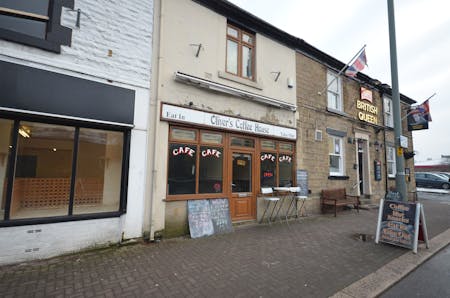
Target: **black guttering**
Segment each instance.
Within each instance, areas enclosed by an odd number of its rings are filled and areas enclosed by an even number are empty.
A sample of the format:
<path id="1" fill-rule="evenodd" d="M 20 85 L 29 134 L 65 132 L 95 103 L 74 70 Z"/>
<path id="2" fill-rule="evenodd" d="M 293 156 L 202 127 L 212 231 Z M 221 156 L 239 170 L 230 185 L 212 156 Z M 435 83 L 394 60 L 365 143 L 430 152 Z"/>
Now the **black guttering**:
<path id="1" fill-rule="evenodd" d="M 291 35 L 279 29 L 265 21 L 229 2 L 224 0 L 191 0 L 227 18 L 232 22 L 242 26 L 252 31 L 266 36 L 310 57 L 315 59 L 332 68 L 341 70 L 346 64 L 338 60 L 313 46 L 301 39 Z M 363 73 L 359 72 L 356 77 L 363 82 L 378 89 L 381 92 L 385 94 L 392 95 L 392 90 L 390 86 L 386 84 L 381 84 L 378 80 L 371 78 Z M 410 105 L 416 103 L 416 101 L 400 93 L 400 99 L 404 102 Z"/>

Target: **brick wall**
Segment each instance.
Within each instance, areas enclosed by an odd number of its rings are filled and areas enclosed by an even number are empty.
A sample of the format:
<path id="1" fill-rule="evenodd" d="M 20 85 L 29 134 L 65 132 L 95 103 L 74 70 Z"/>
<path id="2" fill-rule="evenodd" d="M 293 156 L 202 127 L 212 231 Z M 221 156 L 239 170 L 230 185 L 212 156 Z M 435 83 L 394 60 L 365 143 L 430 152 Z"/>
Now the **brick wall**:
<path id="1" fill-rule="evenodd" d="M 133 0 L 129 1 L 107 0 L 90 1 L 86 0 L 75 0 L 75 8 L 82 11 L 80 28 L 76 28 L 76 13 L 63 8 L 61 20 L 62 25 L 72 29 L 72 43 L 70 47 L 62 45 L 60 54 L 0 39 L 0 60 L 15 63 L 134 90 L 135 97 L 134 127 L 131 133 L 129 177 L 127 200 L 127 213 L 119 218 L 112 218 L 28 226 L 6 227 L 0 228 L 0 238 L 9 240 L 0 243 L 0 264 L 47 257 L 95 246 L 119 242 L 123 238 L 141 237 L 144 229 L 144 215 L 146 186 L 148 139 L 152 136 L 148 129 L 150 102 L 150 89 L 153 23 L 153 0 L 143 1 Z"/>
<path id="2" fill-rule="evenodd" d="M 129 1 L 107 0 L 90 1 L 86 0 L 75 0 L 75 9 L 82 9 L 80 28 L 75 27 L 77 14 L 63 7 L 61 21 L 62 25 L 72 29 L 72 47 L 62 46 L 60 55 L 36 48 L 6 41 L 0 39 L 0 60 L 4 56 L 20 59 L 24 63 L 34 62 L 43 65 L 54 67 L 61 70 L 69 70 L 114 81 L 136 85 L 149 88 L 150 82 L 151 52 L 153 11 L 153 1 L 141 1 L 135 0 Z"/>

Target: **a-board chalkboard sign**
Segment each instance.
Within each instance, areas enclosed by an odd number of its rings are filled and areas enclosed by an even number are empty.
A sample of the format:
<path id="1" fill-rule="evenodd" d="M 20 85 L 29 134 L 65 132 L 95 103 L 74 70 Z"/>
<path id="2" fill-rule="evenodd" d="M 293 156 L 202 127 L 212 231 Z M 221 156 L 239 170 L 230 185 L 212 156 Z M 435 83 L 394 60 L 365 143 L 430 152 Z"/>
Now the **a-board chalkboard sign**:
<path id="1" fill-rule="evenodd" d="M 380 241 L 386 243 L 411 249 L 416 253 L 417 249 L 419 225 L 419 219 L 421 203 L 403 202 L 381 199 L 380 204 L 379 215 L 375 242 L 378 243 Z"/>
<path id="2" fill-rule="evenodd" d="M 228 199 L 224 198 L 222 199 L 209 199 L 210 204 L 211 216 L 215 235 L 216 234 L 228 233 L 233 231 L 231 220 L 229 205 Z"/>
<path id="3" fill-rule="evenodd" d="M 297 186 L 301 187 L 300 188 L 300 194 L 298 195 L 304 196 L 308 196 L 308 173 L 306 170 L 302 170 L 298 169 L 296 173 Z"/>
<path id="4" fill-rule="evenodd" d="M 213 224 L 211 216 L 210 204 L 208 200 L 188 200 L 188 219 L 191 238 L 196 238 L 200 237 L 213 235 L 214 231 Z"/>
<path id="5" fill-rule="evenodd" d="M 214 234 L 228 233 L 233 231 L 231 220 L 228 198 L 222 199 L 189 200 L 188 201 L 188 219 L 191 238 L 195 238 L 213 235 Z"/>

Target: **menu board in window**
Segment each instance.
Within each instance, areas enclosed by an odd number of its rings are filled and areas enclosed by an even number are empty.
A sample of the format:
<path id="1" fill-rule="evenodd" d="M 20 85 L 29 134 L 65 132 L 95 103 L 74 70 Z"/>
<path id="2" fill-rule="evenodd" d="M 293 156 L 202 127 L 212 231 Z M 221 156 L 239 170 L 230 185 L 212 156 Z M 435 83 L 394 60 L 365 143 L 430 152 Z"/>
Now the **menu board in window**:
<path id="1" fill-rule="evenodd" d="M 308 172 L 305 170 L 297 170 L 296 174 L 297 186 L 301 187 L 300 188 L 300 195 L 303 196 L 308 196 Z"/>

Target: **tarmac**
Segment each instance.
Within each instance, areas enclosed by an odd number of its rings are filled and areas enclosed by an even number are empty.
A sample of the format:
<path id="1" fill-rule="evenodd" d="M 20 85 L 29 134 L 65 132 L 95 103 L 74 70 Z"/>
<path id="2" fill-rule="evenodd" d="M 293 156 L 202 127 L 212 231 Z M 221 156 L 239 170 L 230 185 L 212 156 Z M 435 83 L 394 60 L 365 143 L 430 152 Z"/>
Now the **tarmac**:
<path id="1" fill-rule="evenodd" d="M 163 240 L 157 243 L 143 243 L 78 253 L 54 258 L 0 267 L 0 297 L 331 297 L 375 297 L 382 293 L 434 254 L 450 243 L 450 201 L 423 200 L 430 243 L 429 249 L 420 243 L 417 255 L 405 248 L 374 242 L 378 213 L 378 209 L 340 211 L 336 218 L 332 214 L 305 217 L 297 220 L 269 225 L 257 224 L 237 227 L 233 233 L 198 239 L 180 238 Z"/>

